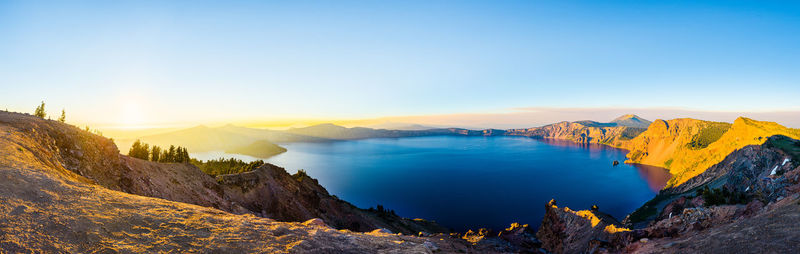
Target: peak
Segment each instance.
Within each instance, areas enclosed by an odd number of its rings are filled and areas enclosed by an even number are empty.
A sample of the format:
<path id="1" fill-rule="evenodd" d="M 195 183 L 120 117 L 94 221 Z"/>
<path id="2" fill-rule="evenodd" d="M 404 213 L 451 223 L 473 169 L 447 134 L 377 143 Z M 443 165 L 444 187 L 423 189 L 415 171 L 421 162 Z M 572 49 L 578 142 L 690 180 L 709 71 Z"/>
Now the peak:
<path id="1" fill-rule="evenodd" d="M 739 117 L 734 121 L 733 126 L 743 126 L 745 125 L 758 127 L 764 129 L 776 130 L 780 130 L 787 129 L 786 127 L 779 124 L 775 122 L 764 121 L 760 121 L 752 119 L 745 117 Z"/>
<path id="2" fill-rule="evenodd" d="M 741 116 L 737 118 L 734 122 L 741 122 L 743 123 L 752 122 L 755 120 L 745 117 Z"/>
<path id="3" fill-rule="evenodd" d="M 625 114 L 613 120 L 621 120 L 634 119 L 641 120 L 642 118 L 634 114 Z"/>
<path id="4" fill-rule="evenodd" d="M 632 114 L 627 114 L 622 116 L 621 116 L 613 120 L 612 123 L 616 123 L 621 126 L 635 127 L 640 128 L 647 128 L 650 124 L 651 122 L 636 115 Z"/>
<path id="5" fill-rule="evenodd" d="M 321 124 L 315 125 L 313 126 L 324 127 L 343 127 L 332 123 L 323 123 Z"/>

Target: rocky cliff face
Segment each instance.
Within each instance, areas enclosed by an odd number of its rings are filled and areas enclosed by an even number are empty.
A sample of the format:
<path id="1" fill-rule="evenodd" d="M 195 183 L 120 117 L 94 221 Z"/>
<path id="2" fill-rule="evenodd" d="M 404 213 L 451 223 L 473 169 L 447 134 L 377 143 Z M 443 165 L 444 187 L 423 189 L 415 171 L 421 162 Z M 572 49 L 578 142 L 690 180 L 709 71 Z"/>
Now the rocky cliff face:
<path id="1" fill-rule="evenodd" d="M 541 127 L 522 129 L 513 129 L 506 131 L 506 135 L 526 136 L 530 137 L 569 140 L 578 143 L 594 143 L 605 144 L 617 147 L 621 147 L 626 145 L 628 140 L 644 130 L 635 128 L 622 126 L 606 127 L 591 126 L 576 122 L 561 122 L 554 124 L 548 125 Z"/>
<path id="2" fill-rule="evenodd" d="M 193 165 L 186 163 L 159 163 L 141 160 L 123 155 L 118 155 L 125 171 L 126 187 L 125 193 L 157 198 L 215 208 L 237 214 L 244 214 L 252 212 L 225 197 L 224 189 L 213 179 Z"/>
<path id="3" fill-rule="evenodd" d="M 748 145 L 759 145 L 764 143 L 769 136 L 782 135 L 796 139 L 800 138 L 800 130 L 787 128 L 772 122 L 762 122 L 740 117 L 729 127 L 724 123 L 713 122 L 691 119 L 655 120 L 647 130 L 622 147 L 630 150 L 628 157 L 630 162 L 658 166 L 667 168 L 673 176 L 667 187 L 677 186 L 700 174 L 713 165 L 720 162 L 729 154 Z"/>

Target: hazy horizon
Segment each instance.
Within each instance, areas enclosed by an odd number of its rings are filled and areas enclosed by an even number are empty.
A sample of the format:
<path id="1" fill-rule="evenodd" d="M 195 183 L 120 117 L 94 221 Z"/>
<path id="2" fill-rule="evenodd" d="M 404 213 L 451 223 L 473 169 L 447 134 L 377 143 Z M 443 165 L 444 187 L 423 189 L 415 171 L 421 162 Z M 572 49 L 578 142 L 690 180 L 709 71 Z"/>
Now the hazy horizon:
<path id="1" fill-rule="evenodd" d="M 625 109 L 603 108 L 586 109 L 564 108 L 527 108 L 505 113 L 459 114 L 416 116 L 403 116 L 368 119 L 326 120 L 300 121 L 295 122 L 283 121 L 279 123 L 292 123 L 287 125 L 277 125 L 273 122 L 268 121 L 213 123 L 200 123 L 139 129 L 121 128 L 95 127 L 106 135 L 115 138 L 129 139 L 181 130 L 201 126 L 213 128 L 229 125 L 260 129 L 285 130 L 291 128 L 309 127 L 313 125 L 330 123 L 346 127 L 385 128 L 381 126 L 388 123 L 396 126 L 417 125 L 433 128 L 463 128 L 479 130 L 484 129 L 508 129 L 538 127 L 563 121 L 573 121 L 588 120 L 600 122 L 607 122 L 626 114 L 633 114 L 651 121 L 658 119 L 666 120 L 678 118 L 689 118 L 732 123 L 737 117 L 747 117 L 755 120 L 775 122 L 790 128 L 800 128 L 800 112 L 793 111 L 775 112 L 714 112 L 683 109 Z"/>

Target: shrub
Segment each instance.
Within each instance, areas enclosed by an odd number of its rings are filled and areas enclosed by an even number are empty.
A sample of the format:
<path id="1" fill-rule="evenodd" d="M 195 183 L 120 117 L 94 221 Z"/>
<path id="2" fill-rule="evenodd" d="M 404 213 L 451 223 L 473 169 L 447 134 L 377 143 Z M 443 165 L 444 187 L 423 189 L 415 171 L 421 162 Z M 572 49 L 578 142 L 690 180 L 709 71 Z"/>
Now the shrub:
<path id="1" fill-rule="evenodd" d="M 702 196 L 705 201 L 706 206 L 722 205 L 731 204 L 746 204 L 748 200 L 744 192 L 730 191 L 726 187 L 710 189 L 707 185 L 703 188 L 696 191 L 697 196 Z"/>
<path id="2" fill-rule="evenodd" d="M 45 118 L 46 116 L 45 107 L 45 103 L 42 101 L 41 103 L 36 109 L 34 113 L 34 115 L 41 118 Z"/>

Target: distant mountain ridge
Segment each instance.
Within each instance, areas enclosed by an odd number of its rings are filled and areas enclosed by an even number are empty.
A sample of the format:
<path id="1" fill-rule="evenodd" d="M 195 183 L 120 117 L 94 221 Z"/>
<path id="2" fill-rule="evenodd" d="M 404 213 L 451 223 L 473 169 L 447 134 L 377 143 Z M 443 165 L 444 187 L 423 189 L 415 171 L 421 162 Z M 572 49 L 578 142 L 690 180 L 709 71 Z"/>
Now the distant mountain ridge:
<path id="1" fill-rule="evenodd" d="M 501 130 L 484 130 L 480 131 L 457 128 L 445 128 L 421 130 L 399 130 L 377 129 L 362 127 L 354 127 L 350 128 L 328 123 L 299 128 L 293 128 L 286 130 L 275 130 L 250 128 L 231 125 L 215 128 L 210 128 L 203 125 L 182 130 L 140 137 L 143 142 L 161 146 L 173 144 L 187 147 L 192 152 L 219 151 L 231 151 L 259 147 L 273 147 L 267 142 L 274 145 L 284 143 L 309 142 L 328 142 L 346 140 L 374 138 L 392 138 L 422 136 L 449 135 L 469 136 L 500 135 L 505 132 Z M 117 141 L 122 150 L 127 149 L 125 142 Z M 250 151 L 249 154 L 270 154 L 257 151 Z"/>
<path id="2" fill-rule="evenodd" d="M 428 126 L 419 124 L 407 123 L 387 122 L 382 123 L 366 126 L 365 127 L 376 129 L 399 130 L 421 130 L 436 129 L 437 127 Z"/>

